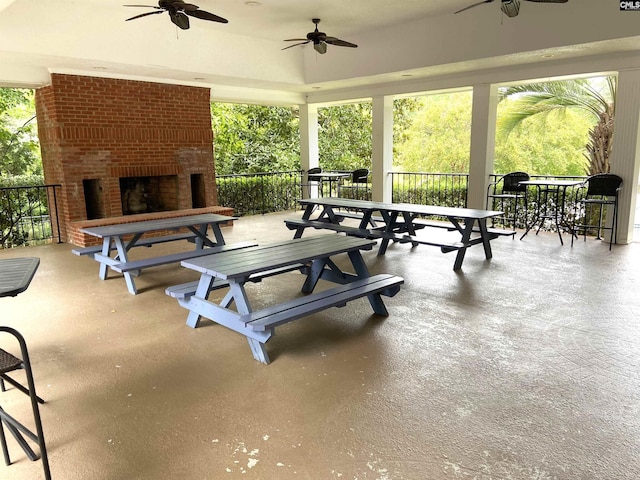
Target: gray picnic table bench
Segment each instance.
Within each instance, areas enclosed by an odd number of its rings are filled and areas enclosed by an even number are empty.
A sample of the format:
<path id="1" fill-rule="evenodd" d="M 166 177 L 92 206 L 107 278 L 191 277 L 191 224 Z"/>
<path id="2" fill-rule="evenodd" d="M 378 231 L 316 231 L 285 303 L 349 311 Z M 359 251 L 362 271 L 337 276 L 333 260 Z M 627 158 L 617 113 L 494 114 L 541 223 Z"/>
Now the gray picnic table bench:
<path id="1" fill-rule="evenodd" d="M 250 247 L 224 252 L 211 256 L 182 261 L 182 266 L 200 273 L 199 282 L 177 285 L 166 289 L 166 294 L 177 299 L 180 305 L 188 310 L 187 324 L 193 328 L 197 328 L 204 317 L 246 336 L 255 359 L 266 364 L 270 362 L 265 346 L 277 326 L 317 313 L 332 307 L 342 307 L 359 298 L 366 297 L 375 314 L 387 316 L 388 312 L 381 296 L 395 296 L 404 280 L 400 277 L 388 274 L 380 274 L 371 276 L 361 254 L 361 250 L 370 250 L 375 245 L 374 241 L 354 237 L 321 235 Z M 245 285 L 249 282 L 259 282 L 264 278 L 299 269 L 304 275 L 302 291 L 305 295 L 257 310 L 252 309 Z M 354 272 L 342 271 L 331 257 L 347 254 Z M 229 289 L 219 304 L 208 299 L 211 291 L 225 287 Z M 315 293 L 314 291 L 320 278 L 338 285 Z"/>

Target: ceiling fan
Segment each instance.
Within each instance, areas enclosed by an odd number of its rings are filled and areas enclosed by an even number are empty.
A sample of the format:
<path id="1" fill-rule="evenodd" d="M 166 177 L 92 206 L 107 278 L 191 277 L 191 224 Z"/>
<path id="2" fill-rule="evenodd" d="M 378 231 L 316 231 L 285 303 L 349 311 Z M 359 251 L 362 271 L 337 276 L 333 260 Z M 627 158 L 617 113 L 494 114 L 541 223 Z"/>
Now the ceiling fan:
<path id="1" fill-rule="evenodd" d="M 520 0 L 501 0 L 501 9 L 503 13 L 509 17 L 514 17 L 518 15 L 520 7 Z M 462 9 L 455 12 L 456 14 L 486 3 L 491 3 L 496 0 L 485 0 L 472 4 Z M 539 3 L 567 3 L 569 0 L 524 0 Z"/>
<path id="2" fill-rule="evenodd" d="M 214 14 L 201 10 L 195 4 L 186 3 L 182 0 L 159 0 L 158 6 L 140 5 L 123 5 L 126 7 L 143 7 L 156 9 L 153 11 L 145 13 L 126 19 L 128 21 L 147 16 L 161 13 L 168 12 L 171 20 L 175 25 L 184 30 L 189 29 L 190 25 L 189 20 L 189 16 L 201 19 L 222 23 L 228 23 L 228 20 Z"/>
<path id="3" fill-rule="evenodd" d="M 322 54 L 326 53 L 327 48 L 327 44 L 344 47 L 357 48 L 357 45 L 337 38 L 335 37 L 327 36 L 325 32 L 321 32 L 318 30 L 318 26 L 320 19 L 315 18 L 311 21 L 315 24 L 315 31 L 307 33 L 306 38 L 301 38 L 289 39 L 283 40 L 288 42 L 292 41 L 301 42 L 283 48 L 282 50 L 294 47 L 300 45 L 304 45 L 312 41 L 314 48 L 318 53 Z"/>

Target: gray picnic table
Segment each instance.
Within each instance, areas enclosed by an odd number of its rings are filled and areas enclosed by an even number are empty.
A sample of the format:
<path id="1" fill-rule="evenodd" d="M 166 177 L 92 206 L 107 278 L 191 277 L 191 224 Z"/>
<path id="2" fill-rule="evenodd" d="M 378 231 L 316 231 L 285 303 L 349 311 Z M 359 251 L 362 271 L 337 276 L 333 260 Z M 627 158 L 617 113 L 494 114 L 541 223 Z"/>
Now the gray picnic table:
<path id="1" fill-rule="evenodd" d="M 361 250 L 370 250 L 375 245 L 374 241 L 352 237 L 320 235 L 263 245 L 257 245 L 219 253 L 215 255 L 182 261 L 182 266 L 200 273 L 199 281 L 167 288 L 166 293 L 177 299 L 180 305 L 188 310 L 187 324 L 195 329 L 204 317 L 246 336 L 255 359 L 268 365 L 269 359 L 264 344 L 272 336 L 276 326 L 299 319 L 332 307 L 344 307 L 348 302 L 366 296 L 375 314 L 387 316 L 388 312 L 381 296 L 395 296 L 404 280 L 400 277 L 384 274 L 371 276 L 361 254 Z M 307 295 L 289 300 L 257 310 L 253 310 L 245 286 L 248 282 L 257 282 L 267 277 L 297 270 L 305 274 L 302 290 Z M 342 254 L 347 254 L 354 272 L 345 272 L 331 258 Z M 210 291 L 228 286 L 228 291 L 219 304 L 208 299 Z M 339 286 L 313 293 L 320 279 L 334 283 Z"/>
<path id="2" fill-rule="evenodd" d="M 225 243 L 220 225 L 235 220 L 236 217 L 214 214 L 200 214 L 154 220 L 142 221 L 95 227 L 81 228 L 82 232 L 102 239 L 102 245 L 73 249 L 72 252 L 77 255 L 87 255 L 100 263 L 99 278 L 105 281 L 109 269 L 123 274 L 130 294 L 136 295 L 137 291 L 133 277 L 139 275 L 142 269 L 179 262 L 186 259 L 216 253 L 225 249 Z M 130 249 L 140 246 L 150 247 L 156 244 L 181 240 L 193 242 L 195 248 L 173 254 L 156 256 L 139 260 L 129 261 L 128 254 Z M 187 230 L 187 232 L 168 235 L 148 235 L 173 230 Z M 208 237 L 210 230 L 214 240 Z"/>
<path id="3" fill-rule="evenodd" d="M 411 243 L 413 247 L 422 244 L 440 247 L 443 253 L 455 251 L 457 254 L 453 270 L 460 270 L 468 247 L 478 244 L 483 245 L 486 259 L 493 258 L 490 241 L 500 236 L 514 236 L 515 231 L 487 227 L 487 219 L 503 215 L 500 211 L 401 203 L 391 203 L 332 197 L 299 200 L 305 208 L 301 219 L 285 219 L 286 226 L 295 231 L 294 238 L 300 238 L 306 228 L 328 229 L 349 235 L 381 240 L 378 255 L 384 255 L 390 241 L 402 243 Z M 342 223 L 346 218 L 355 218 L 359 220 L 358 226 L 352 226 Z M 449 235 L 436 234 L 435 229 L 446 229 Z M 418 235 L 418 231 L 424 229 L 427 234 Z M 460 235 L 452 237 L 451 232 L 456 232 Z M 442 220 L 435 221 L 428 219 L 434 217 Z M 320 211 L 314 218 L 315 211 Z"/>

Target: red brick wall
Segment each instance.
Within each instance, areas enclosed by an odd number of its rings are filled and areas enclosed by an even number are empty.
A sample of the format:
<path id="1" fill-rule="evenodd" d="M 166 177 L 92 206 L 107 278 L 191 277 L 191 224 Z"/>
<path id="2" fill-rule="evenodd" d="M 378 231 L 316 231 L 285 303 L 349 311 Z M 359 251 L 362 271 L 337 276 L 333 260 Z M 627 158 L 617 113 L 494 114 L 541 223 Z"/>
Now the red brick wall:
<path id="1" fill-rule="evenodd" d="M 190 174 L 204 174 L 206 189 L 206 206 L 216 206 L 215 174 L 213 156 L 213 137 L 210 114 L 210 95 L 208 89 L 176 85 L 82 76 L 52 74 L 51 85 L 36 90 L 36 103 L 39 134 L 46 183 L 62 183 L 62 194 L 59 203 L 63 241 L 72 239 L 73 222 L 87 220 L 83 186 L 83 179 L 100 180 L 104 205 L 102 215 L 107 218 L 122 216 L 119 177 L 138 176 L 178 175 L 179 209 L 192 209 Z"/>

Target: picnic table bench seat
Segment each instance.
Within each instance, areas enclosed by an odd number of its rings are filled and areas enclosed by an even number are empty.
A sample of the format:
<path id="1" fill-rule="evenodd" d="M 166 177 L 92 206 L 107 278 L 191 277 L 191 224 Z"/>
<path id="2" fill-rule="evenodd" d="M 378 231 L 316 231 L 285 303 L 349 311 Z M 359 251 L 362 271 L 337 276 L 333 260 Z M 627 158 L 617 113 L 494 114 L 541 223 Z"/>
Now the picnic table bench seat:
<path id="1" fill-rule="evenodd" d="M 115 263 L 110 267 L 114 270 L 121 273 L 141 270 L 142 269 L 180 262 L 186 260 L 214 254 L 225 251 L 249 247 L 257 244 L 254 242 L 242 242 L 238 243 L 181 252 L 174 253 L 160 256 L 118 263 Z"/>
<path id="2" fill-rule="evenodd" d="M 332 307 L 343 307 L 350 301 L 367 296 L 380 295 L 391 297 L 397 294 L 405 280 L 401 277 L 388 274 L 379 274 L 291 300 L 287 302 L 262 309 L 241 316 L 240 321 L 245 323 L 247 328 L 254 331 L 265 331 L 300 318 L 313 314 Z"/>
<path id="3" fill-rule="evenodd" d="M 425 227 L 442 228 L 451 231 L 455 230 L 455 228 L 450 222 L 439 220 L 420 218 L 415 218 L 412 223 L 414 229 L 427 228 Z M 500 228 L 488 227 L 487 230 L 488 233 L 500 236 L 515 236 L 516 232 L 515 230 L 505 229 Z M 361 220 L 364 215 L 360 212 L 349 212 L 338 210 L 340 211 L 335 212 L 338 217 L 342 217 L 340 221 L 345 218 L 357 219 Z M 371 219 L 374 223 L 379 222 L 384 223 L 384 217 L 377 215 L 372 215 Z M 474 227 L 473 230 L 476 234 L 480 232 L 479 227 Z M 400 218 L 397 224 L 402 225 L 402 219 Z"/>
<path id="4" fill-rule="evenodd" d="M 302 227 L 306 228 L 311 227 L 317 229 L 325 229 L 332 230 L 354 236 L 371 239 L 379 239 L 384 238 L 403 243 L 421 244 L 435 246 L 452 251 L 471 246 L 460 242 L 454 242 L 444 241 L 435 238 L 421 237 L 410 235 L 405 233 L 387 232 L 382 229 L 385 227 L 380 227 L 367 229 L 339 224 L 332 223 L 327 221 L 319 220 L 288 219 L 284 222 L 290 230 Z"/>
<path id="5" fill-rule="evenodd" d="M 196 238 L 196 235 L 190 232 L 183 233 L 154 237 L 140 238 L 133 247 L 145 246 L 143 247 L 150 247 L 156 244 L 184 240 L 194 242 Z M 76 248 L 72 249 L 72 253 L 78 256 L 100 254 L 102 250 L 102 245 L 96 245 L 82 248 Z M 110 245 L 110 250 L 115 250 L 115 245 Z"/>

